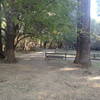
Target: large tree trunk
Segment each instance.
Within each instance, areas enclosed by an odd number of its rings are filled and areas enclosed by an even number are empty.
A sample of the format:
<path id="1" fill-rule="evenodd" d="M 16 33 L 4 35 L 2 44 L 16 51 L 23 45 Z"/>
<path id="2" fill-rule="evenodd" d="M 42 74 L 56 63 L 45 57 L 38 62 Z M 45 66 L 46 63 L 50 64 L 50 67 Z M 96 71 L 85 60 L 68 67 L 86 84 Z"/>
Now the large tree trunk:
<path id="1" fill-rule="evenodd" d="M 3 48 L 2 39 L 1 26 L 1 17 L 0 20 L 0 58 L 4 58 Z"/>
<path id="2" fill-rule="evenodd" d="M 3 50 L 2 47 L 3 47 L 2 42 L 1 30 L 0 28 L 0 58 L 4 58 Z"/>
<path id="3" fill-rule="evenodd" d="M 1 31 L 1 20 L 0 22 L 0 54 L 2 51 L 2 42 Z"/>
<path id="4" fill-rule="evenodd" d="M 6 61 L 9 63 L 15 63 L 16 62 L 15 55 L 14 41 L 15 37 L 11 34 L 7 34 L 6 48 Z"/>
<path id="5" fill-rule="evenodd" d="M 80 56 L 80 38 L 78 34 L 77 38 L 77 42 L 76 51 L 76 56 L 74 62 L 74 63 L 79 64 Z"/>
<path id="6" fill-rule="evenodd" d="M 11 63 L 15 63 L 16 59 L 15 58 L 15 50 L 14 45 L 15 35 L 14 24 L 12 20 L 12 13 L 8 13 L 7 17 L 6 15 L 7 19 L 7 27 L 6 40 L 6 62 Z"/>
<path id="7" fill-rule="evenodd" d="M 77 27 L 78 31 L 77 30 L 78 35 L 77 40 L 77 52 L 76 57 L 74 63 L 83 65 L 84 66 L 90 66 L 91 63 L 90 58 L 90 0 L 78 0 L 79 4 L 78 11 L 79 9 L 79 14 L 81 11 L 81 15 L 77 14 L 79 15 L 78 18 L 78 23 Z"/>

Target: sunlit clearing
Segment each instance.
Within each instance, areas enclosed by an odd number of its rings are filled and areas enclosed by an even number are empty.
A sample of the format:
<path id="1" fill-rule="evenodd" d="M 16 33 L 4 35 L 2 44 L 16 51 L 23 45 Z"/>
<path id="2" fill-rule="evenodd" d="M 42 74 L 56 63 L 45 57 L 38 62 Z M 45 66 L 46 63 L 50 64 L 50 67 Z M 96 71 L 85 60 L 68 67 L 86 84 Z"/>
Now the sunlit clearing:
<path id="1" fill-rule="evenodd" d="M 79 70 L 81 68 L 61 68 L 60 71 L 72 71 Z"/>
<path id="2" fill-rule="evenodd" d="M 100 76 L 95 76 L 97 77 L 91 77 L 87 79 L 90 80 L 92 81 L 93 80 L 100 80 Z"/>

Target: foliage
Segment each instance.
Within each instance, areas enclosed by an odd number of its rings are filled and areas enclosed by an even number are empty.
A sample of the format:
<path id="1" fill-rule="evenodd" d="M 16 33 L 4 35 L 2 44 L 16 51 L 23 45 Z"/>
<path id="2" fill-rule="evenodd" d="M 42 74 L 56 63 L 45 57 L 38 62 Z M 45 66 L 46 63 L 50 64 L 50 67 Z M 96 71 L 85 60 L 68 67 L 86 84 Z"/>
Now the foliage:
<path id="1" fill-rule="evenodd" d="M 91 36 L 93 40 L 100 40 L 100 23 L 98 23 L 94 20 L 92 20 L 91 23 Z"/>
<path id="2" fill-rule="evenodd" d="M 50 39 L 51 41 L 52 39 L 61 40 L 59 41 L 66 39 L 64 40 L 71 41 L 75 40 L 75 22 L 74 17 L 75 13 L 74 12 L 76 8 L 76 3 L 72 0 L 3 0 L 2 4 L 3 6 L 3 18 L 6 18 L 8 12 L 12 11 L 12 20 L 15 26 L 16 32 L 13 34 L 16 34 L 16 36 L 27 34 L 31 36 L 33 35 L 34 36 L 38 38 L 44 40 L 42 41 Z"/>

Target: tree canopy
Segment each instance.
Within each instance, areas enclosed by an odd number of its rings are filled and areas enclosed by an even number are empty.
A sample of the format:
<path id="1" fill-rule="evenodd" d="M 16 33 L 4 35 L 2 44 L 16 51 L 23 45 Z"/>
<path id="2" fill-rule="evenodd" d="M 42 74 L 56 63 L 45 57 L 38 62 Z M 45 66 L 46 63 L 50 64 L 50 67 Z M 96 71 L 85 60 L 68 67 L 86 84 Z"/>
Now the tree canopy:
<path id="1" fill-rule="evenodd" d="M 6 46 L 6 50 L 11 49 L 11 46 L 9 49 L 10 44 L 13 43 L 12 46 L 14 49 L 19 42 L 19 41 L 25 38 L 30 36 L 32 37 L 36 37 L 41 40 L 45 42 L 45 40 L 50 40 L 63 41 L 74 42 L 75 40 L 76 34 L 75 30 L 76 32 L 75 24 L 76 26 L 75 18 L 76 14 L 75 12 L 76 6 L 76 2 L 72 0 L 33 0 L 1 0 L 0 3 L 1 11 L 0 9 L 1 27 L 2 32 L 1 34 L 5 39 Z M 9 45 L 8 47 L 8 41 L 11 41 Z M 12 36 L 12 42 L 11 39 L 10 39 Z M 13 46 L 14 44 L 14 48 Z"/>

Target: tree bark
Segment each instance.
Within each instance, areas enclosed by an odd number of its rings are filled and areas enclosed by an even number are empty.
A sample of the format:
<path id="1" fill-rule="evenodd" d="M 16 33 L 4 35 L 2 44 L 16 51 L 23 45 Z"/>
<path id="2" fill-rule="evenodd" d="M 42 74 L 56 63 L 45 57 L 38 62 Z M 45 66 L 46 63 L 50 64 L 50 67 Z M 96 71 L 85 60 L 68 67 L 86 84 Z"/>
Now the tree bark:
<path id="1" fill-rule="evenodd" d="M 1 29 L 0 30 L 0 58 L 4 58 L 3 49 L 2 50 L 3 45 L 2 42 Z"/>
<path id="2" fill-rule="evenodd" d="M 14 28 L 14 24 L 12 20 L 13 19 L 12 16 L 13 13 L 12 12 L 8 12 L 7 17 L 6 15 L 7 23 L 7 27 L 6 40 L 6 62 L 9 63 L 15 63 L 16 62 L 15 55 L 14 41 L 16 36 Z"/>
<path id="3" fill-rule="evenodd" d="M 76 51 L 76 56 L 74 62 L 74 63 L 79 64 L 80 56 L 80 38 L 78 34 L 77 38 L 77 42 Z"/>
<path id="4" fill-rule="evenodd" d="M 15 55 L 14 41 L 15 38 L 14 35 L 10 34 L 7 34 L 6 47 L 6 62 L 11 63 L 15 63 L 16 62 Z"/>
<path id="5" fill-rule="evenodd" d="M 1 26 L 1 17 L 0 19 L 0 58 L 4 58 L 3 47 L 2 49 L 3 45 L 2 43 L 2 39 Z M 1 10 L 1 5 L 0 7 L 0 12 Z"/>
<path id="6" fill-rule="evenodd" d="M 78 30 L 77 33 L 78 34 L 77 39 L 77 46 L 76 57 L 74 63 L 83 65 L 84 66 L 90 66 L 91 65 L 90 56 L 90 0 L 78 0 L 79 4 L 78 9 L 79 11 L 77 12 L 82 14 L 80 16 L 78 13 L 78 17 L 77 30 Z"/>
<path id="7" fill-rule="evenodd" d="M 0 29 L 0 54 L 2 51 L 2 42 L 1 31 L 1 27 Z M 0 28 L 1 26 L 1 20 L 0 22 Z"/>

